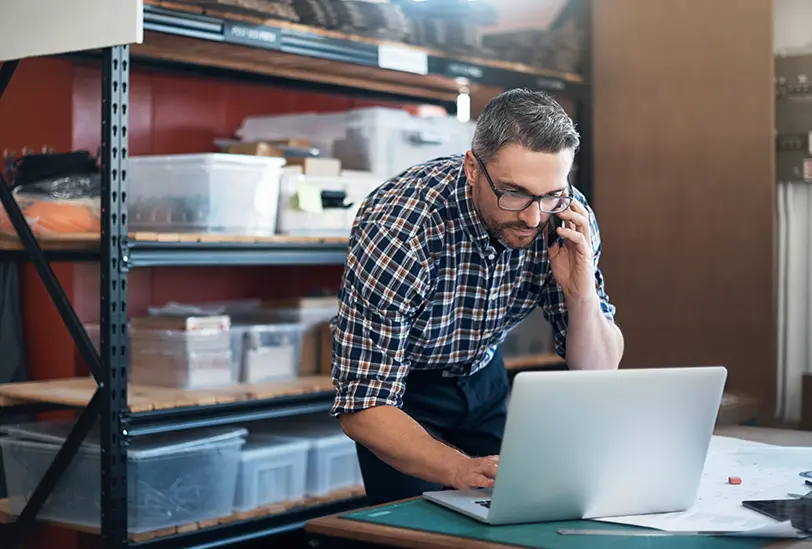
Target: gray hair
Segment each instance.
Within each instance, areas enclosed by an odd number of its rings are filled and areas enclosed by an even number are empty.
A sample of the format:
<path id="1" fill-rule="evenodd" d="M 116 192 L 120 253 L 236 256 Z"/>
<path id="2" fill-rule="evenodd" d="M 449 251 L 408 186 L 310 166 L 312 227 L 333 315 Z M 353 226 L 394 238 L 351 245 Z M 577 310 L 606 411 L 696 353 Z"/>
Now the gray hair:
<path id="1" fill-rule="evenodd" d="M 580 144 L 580 137 L 573 122 L 562 107 L 550 96 L 542 92 L 535 92 L 525 89 L 512 89 L 499 94 L 488 103 L 478 118 L 472 144 L 472 151 L 485 162 L 492 160 L 501 148 L 510 144 L 518 144 L 531 151 L 556 153 L 566 149 L 577 150 Z"/>

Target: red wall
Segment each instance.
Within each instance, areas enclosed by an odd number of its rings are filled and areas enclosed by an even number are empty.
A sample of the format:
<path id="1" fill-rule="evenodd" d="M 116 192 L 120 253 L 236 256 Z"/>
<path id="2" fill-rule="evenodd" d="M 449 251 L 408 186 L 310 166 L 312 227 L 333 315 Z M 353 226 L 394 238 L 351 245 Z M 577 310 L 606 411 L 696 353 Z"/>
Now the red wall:
<path id="1" fill-rule="evenodd" d="M 302 111 L 331 111 L 383 103 L 356 100 L 341 96 L 210 78 L 195 78 L 154 71 L 138 70 L 131 73 L 129 135 L 129 154 L 165 154 L 215 151 L 214 138 L 232 136 L 246 115 Z M 39 148 L 46 144 L 58 151 L 87 149 L 95 153 L 100 143 L 100 70 L 97 64 L 45 58 L 23 61 L 0 104 L 0 149 Z M 142 314 L 147 306 L 176 301 L 251 297 L 268 298 L 299 295 L 326 288 L 335 292 L 341 276 L 342 267 L 246 267 L 242 268 L 176 268 L 131 270 L 129 289 L 130 315 Z M 77 359 L 73 343 L 32 266 L 27 264 L 21 267 L 21 294 L 26 350 L 30 379 L 64 378 L 86 373 L 86 367 Z M 99 321 L 99 290 L 98 265 L 92 263 L 54 264 L 54 269 L 81 319 L 86 322 Z M 47 528 L 32 541 L 31 547 L 77 547 L 73 534 Z"/>

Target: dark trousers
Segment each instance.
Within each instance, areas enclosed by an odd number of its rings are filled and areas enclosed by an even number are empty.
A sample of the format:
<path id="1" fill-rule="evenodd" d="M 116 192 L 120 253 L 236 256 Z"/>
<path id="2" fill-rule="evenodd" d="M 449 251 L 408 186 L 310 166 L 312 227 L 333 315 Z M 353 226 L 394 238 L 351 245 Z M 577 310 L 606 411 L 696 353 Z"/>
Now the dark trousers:
<path id="1" fill-rule="evenodd" d="M 443 377 L 440 370 L 411 370 L 407 379 L 402 409 L 436 438 L 446 442 L 473 457 L 479 457 L 499 454 L 506 420 L 506 399 L 509 391 L 508 380 L 501 352 L 497 351 L 490 363 L 483 369 L 470 376 L 458 377 Z M 404 474 L 381 460 L 363 445 L 356 444 L 359 459 L 369 504 L 374 505 L 417 496 L 426 491 L 445 488 Z"/>

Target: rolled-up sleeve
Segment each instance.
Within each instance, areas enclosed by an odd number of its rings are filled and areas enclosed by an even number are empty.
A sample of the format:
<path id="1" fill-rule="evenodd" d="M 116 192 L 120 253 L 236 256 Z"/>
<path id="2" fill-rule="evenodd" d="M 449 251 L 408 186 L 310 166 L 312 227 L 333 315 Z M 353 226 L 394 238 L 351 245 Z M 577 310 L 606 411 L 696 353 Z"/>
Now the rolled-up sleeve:
<path id="1" fill-rule="evenodd" d="M 542 290 L 539 304 L 546 319 L 552 325 L 556 352 L 561 358 L 566 358 L 566 338 L 568 322 L 568 316 L 565 297 L 563 291 L 550 273 L 549 279 Z M 591 241 L 593 255 L 595 286 L 602 312 L 607 319 L 614 322 L 616 307 L 611 303 L 606 291 L 604 277 L 599 267 L 599 262 L 602 250 L 602 242 L 598 224 L 593 211 L 581 196 L 580 201 L 584 204 L 589 214 Z"/>
<path id="2" fill-rule="evenodd" d="M 332 376 L 336 392 L 332 415 L 355 412 L 378 405 L 401 406 L 409 364 L 406 355 L 407 342 L 415 310 L 419 307 L 425 293 L 426 277 L 413 242 L 391 234 L 386 228 L 373 224 L 358 227 L 351 242 L 339 297 L 339 311 L 333 322 Z"/>

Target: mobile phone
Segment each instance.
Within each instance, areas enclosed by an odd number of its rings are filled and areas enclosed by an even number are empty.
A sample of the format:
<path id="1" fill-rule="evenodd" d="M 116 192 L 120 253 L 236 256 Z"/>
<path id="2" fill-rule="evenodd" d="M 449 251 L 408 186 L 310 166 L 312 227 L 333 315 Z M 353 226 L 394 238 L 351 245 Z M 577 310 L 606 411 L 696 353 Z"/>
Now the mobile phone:
<path id="1" fill-rule="evenodd" d="M 743 506 L 779 521 L 790 521 L 793 527 L 804 532 L 808 532 L 812 531 L 812 498 L 802 497 L 793 499 L 761 500 L 742 501 Z"/>
<path id="2" fill-rule="evenodd" d="M 559 236 L 557 233 L 557 228 L 563 226 L 563 220 L 556 215 L 558 214 L 552 214 L 548 221 L 549 228 L 547 236 L 547 245 L 548 249 L 552 247 L 555 243 Z"/>

